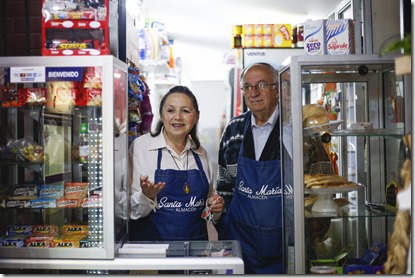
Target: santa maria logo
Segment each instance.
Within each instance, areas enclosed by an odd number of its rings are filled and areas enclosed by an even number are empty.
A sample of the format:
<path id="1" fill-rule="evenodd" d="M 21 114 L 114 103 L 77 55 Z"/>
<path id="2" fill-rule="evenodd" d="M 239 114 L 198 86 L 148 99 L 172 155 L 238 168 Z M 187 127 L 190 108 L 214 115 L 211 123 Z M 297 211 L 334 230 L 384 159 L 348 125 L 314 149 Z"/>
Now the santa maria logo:
<path id="1" fill-rule="evenodd" d="M 173 210 L 177 212 L 193 212 L 204 209 L 205 203 L 205 199 L 203 198 L 197 199 L 197 196 L 191 196 L 189 200 L 187 201 L 169 200 L 169 198 L 168 197 L 164 197 L 160 199 L 158 205 L 160 209 L 170 210 L 171 211 Z"/>
<path id="2" fill-rule="evenodd" d="M 254 199 L 264 199 L 275 198 L 279 198 L 281 197 L 282 189 L 279 187 L 272 187 L 267 184 L 268 185 L 262 185 L 259 190 L 255 190 L 250 187 L 249 185 L 245 185 L 243 181 L 240 181 L 239 186 L 238 184 L 238 189 L 241 194 L 245 195 L 249 198 Z M 285 194 L 292 194 L 292 189 L 291 190 L 287 190 L 283 193 Z"/>

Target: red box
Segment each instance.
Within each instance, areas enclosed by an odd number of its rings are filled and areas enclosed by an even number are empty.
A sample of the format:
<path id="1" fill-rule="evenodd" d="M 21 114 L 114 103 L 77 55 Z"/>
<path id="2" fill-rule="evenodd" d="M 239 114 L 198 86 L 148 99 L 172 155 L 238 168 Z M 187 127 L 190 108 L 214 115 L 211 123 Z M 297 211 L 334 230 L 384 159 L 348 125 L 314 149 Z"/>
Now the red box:
<path id="1" fill-rule="evenodd" d="M 110 54 L 109 43 L 109 14 L 108 10 L 109 4 L 108 0 L 90 1 L 81 0 L 65 1 L 65 5 L 61 5 L 57 2 L 52 0 L 43 0 L 42 9 L 42 56 L 72 56 L 76 55 L 80 56 L 99 55 L 106 55 Z"/>

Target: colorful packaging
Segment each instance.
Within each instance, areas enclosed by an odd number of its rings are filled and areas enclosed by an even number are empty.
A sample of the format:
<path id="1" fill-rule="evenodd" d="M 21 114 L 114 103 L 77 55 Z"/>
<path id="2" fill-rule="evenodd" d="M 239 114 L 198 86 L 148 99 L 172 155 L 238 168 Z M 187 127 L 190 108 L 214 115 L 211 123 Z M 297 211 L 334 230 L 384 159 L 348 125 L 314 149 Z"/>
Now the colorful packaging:
<path id="1" fill-rule="evenodd" d="M 80 200 L 78 199 L 71 199 L 61 198 L 56 200 L 56 206 L 59 208 L 72 208 L 79 207 Z"/>
<path id="2" fill-rule="evenodd" d="M 80 246 L 80 240 L 85 237 L 83 236 L 75 236 L 71 237 L 66 236 L 62 236 L 55 238 L 53 241 L 53 247 L 58 248 L 79 248 Z"/>
<path id="3" fill-rule="evenodd" d="M 32 234 L 36 236 L 58 236 L 59 232 L 59 229 L 57 225 L 56 225 L 50 224 L 52 225 L 33 225 L 32 230 Z"/>
<path id="4" fill-rule="evenodd" d="M 17 248 L 25 247 L 25 240 L 27 236 L 23 235 L 14 235 L 12 236 L 5 236 L 0 238 L 0 247 Z"/>
<path id="5" fill-rule="evenodd" d="M 243 47 L 246 48 L 250 48 L 254 47 L 254 36 L 252 35 L 244 35 L 243 40 Z"/>
<path id="6" fill-rule="evenodd" d="M 37 198 L 38 190 L 37 185 L 16 185 L 13 190 L 12 196 L 8 198 L 11 199 L 15 199 L 24 200 Z"/>
<path id="7" fill-rule="evenodd" d="M 8 225 L 6 234 L 10 236 L 11 235 L 30 235 L 32 232 L 32 225 Z"/>
<path id="8" fill-rule="evenodd" d="M 7 200 L 5 206 L 7 208 L 30 208 L 30 200 Z"/>
<path id="9" fill-rule="evenodd" d="M 292 28 L 291 24 L 275 24 L 274 27 L 274 47 L 291 47 L 292 35 Z"/>
<path id="10" fill-rule="evenodd" d="M 53 247 L 53 241 L 54 237 L 48 236 L 30 236 L 26 238 L 26 247 L 45 248 L 49 248 Z"/>
<path id="11" fill-rule="evenodd" d="M 79 97 L 76 102 L 76 105 L 81 106 L 92 106 L 101 107 L 102 105 L 102 89 L 94 89 L 84 88 L 80 90 L 80 92 Z"/>
<path id="12" fill-rule="evenodd" d="M 21 105 L 34 106 L 38 106 L 46 104 L 46 89 L 44 88 L 20 88 L 22 89 L 18 89 L 18 100 L 20 104 Z"/>
<path id="13" fill-rule="evenodd" d="M 64 187 L 64 197 L 67 199 L 78 199 L 80 200 L 86 197 L 87 197 L 88 189 L 88 183 L 86 182 L 65 182 Z"/>
<path id="14" fill-rule="evenodd" d="M 274 27 L 274 24 L 263 24 L 263 34 L 265 35 L 269 35 L 271 36 L 273 34 L 274 30 L 273 31 Z"/>
<path id="15" fill-rule="evenodd" d="M 77 85 L 76 82 L 68 81 L 52 81 L 46 83 L 47 101 L 46 105 L 49 111 L 53 112 L 62 113 L 72 113 L 73 106 L 75 105 L 75 101 L 78 93 Z"/>
<path id="16" fill-rule="evenodd" d="M 74 224 L 72 225 L 63 225 L 61 231 L 63 236 L 87 236 L 89 232 L 89 230 L 88 225 Z"/>
<path id="17" fill-rule="evenodd" d="M 59 185 L 52 185 L 44 184 L 46 185 L 41 185 L 39 191 L 39 198 L 44 198 L 57 199 L 63 197 L 64 193 L 64 186 L 63 184 Z"/>
<path id="18" fill-rule="evenodd" d="M 339 19 L 335 20 L 325 20 L 325 37 L 327 53 L 330 55 L 341 55 L 354 54 L 355 50 L 354 25 L 353 20 L 349 19 Z"/>
<path id="19" fill-rule="evenodd" d="M 264 47 L 263 40 L 263 35 L 254 35 L 253 38 L 253 47 L 257 48 L 261 48 Z"/>
<path id="20" fill-rule="evenodd" d="M 326 55 L 327 53 L 326 45 L 325 41 L 326 37 L 325 32 L 325 20 L 320 20 L 306 21 L 304 24 L 304 50 L 307 55 Z"/>
<path id="21" fill-rule="evenodd" d="M 43 198 L 37 198 L 39 199 L 30 200 L 30 207 L 33 208 L 56 208 L 56 201 L 55 199 Z"/>
<path id="22" fill-rule="evenodd" d="M 246 35 L 254 35 L 255 33 L 255 31 L 254 24 L 244 24 L 243 27 L 243 34 Z"/>
<path id="23" fill-rule="evenodd" d="M 263 24 L 254 24 L 254 32 L 253 34 L 257 36 L 262 36 L 264 34 L 263 31 L 263 26 L 264 28 Z"/>

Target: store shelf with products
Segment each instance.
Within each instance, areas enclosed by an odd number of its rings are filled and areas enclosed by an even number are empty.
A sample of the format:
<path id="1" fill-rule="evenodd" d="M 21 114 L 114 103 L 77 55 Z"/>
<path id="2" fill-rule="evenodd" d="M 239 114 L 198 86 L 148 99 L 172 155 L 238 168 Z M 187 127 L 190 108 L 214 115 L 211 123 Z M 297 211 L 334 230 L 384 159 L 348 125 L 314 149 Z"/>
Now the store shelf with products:
<path id="1" fill-rule="evenodd" d="M 45 259 L 113 259 L 117 249 L 127 235 L 127 202 L 128 190 L 126 186 L 127 129 L 126 119 L 127 111 L 127 66 L 112 56 L 101 55 L 96 57 L 86 56 L 75 59 L 68 57 L 5 57 L 0 59 L 1 94 L 0 125 L 5 131 L 0 137 L 0 217 L 0 253 L 3 259 L 25 260 L 30 258 Z"/>
<path id="2" fill-rule="evenodd" d="M 393 60 L 372 55 L 346 55 L 342 56 L 293 56 L 284 61 L 279 70 L 280 80 L 283 152 L 282 158 L 284 195 L 284 218 L 285 260 L 286 274 L 299 274 L 310 273 L 311 267 L 321 265 L 335 267 L 337 273 L 353 273 L 366 274 L 383 273 L 383 263 L 386 259 L 387 239 L 393 230 L 392 226 L 396 213 L 396 193 L 401 183 L 399 176 L 400 170 L 399 156 L 402 138 L 408 129 L 402 105 L 388 106 L 388 100 L 401 98 L 406 99 L 408 93 L 402 91 L 404 80 L 395 76 Z M 320 117 L 313 122 L 303 118 L 306 104 L 318 105 L 325 113 L 336 113 L 337 120 L 329 121 L 327 116 Z M 303 111 L 303 113 L 290 113 L 293 111 Z M 293 146 L 304 146 L 299 149 Z"/>
<path id="3" fill-rule="evenodd" d="M 75 1 L 62 3 L 50 0 L 42 0 L 42 55 L 47 56 L 95 55 L 106 55 L 110 54 L 109 41 L 109 5 L 108 0 L 90 1 Z"/>

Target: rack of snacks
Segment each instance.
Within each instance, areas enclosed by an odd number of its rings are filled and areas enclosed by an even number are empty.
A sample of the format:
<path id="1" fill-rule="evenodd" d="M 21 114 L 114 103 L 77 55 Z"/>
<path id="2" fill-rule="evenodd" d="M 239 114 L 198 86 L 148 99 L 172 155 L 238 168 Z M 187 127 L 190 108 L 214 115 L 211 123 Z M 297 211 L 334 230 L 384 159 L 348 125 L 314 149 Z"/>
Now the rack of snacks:
<path id="1" fill-rule="evenodd" d="M 42 7 L 42 56 L 49 56 L 91 55 L 106 55 L 110 54 L 109 41 L 109 21 L 108 0 L 79 0 L 71 1 L 49 0 L 43 0 Z"/>
<path id="2" fill-rule="evenodd" d="M 0 59 L 1 94 L 0 99 L 0 126 L 4 132 L 0 136 L 0 253 L 3 258 L 74 258 L 78 259 L 95 258 L 114 258 L 117 249 L 127 235 L 127 205 L 126 166 L 128 140 L 127 131 L 127 65 L 112 56 L 107 55 L 98 57 L 85 56 L 74 59 L 70 57 L 6 57 Z"/>

